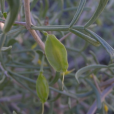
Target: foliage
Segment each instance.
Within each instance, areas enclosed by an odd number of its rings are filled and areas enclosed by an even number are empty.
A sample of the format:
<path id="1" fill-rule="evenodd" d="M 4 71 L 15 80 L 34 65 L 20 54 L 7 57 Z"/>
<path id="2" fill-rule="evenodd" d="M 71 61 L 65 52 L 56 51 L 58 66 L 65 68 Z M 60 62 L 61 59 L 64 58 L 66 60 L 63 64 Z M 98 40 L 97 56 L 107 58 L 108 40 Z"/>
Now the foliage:
<path id="1" fill-rule="evenodd" d="M 42 110 L 42 106 L 36 92 L 36 81 L 40 73 L 42 72 L 48 82 L 50 91 L 48 98 L 44 106 L 44 114 L 112 114 L 114 111 L 114 105 L 113 101 L 114 95 L 113 86 L 114 79 L 113 77 L 114 73 L 113 69 L 114 67 L 113 60 L 114 62 L 113 36 L 114 36 L 113 31 L 114 4 L 113 0 L 98 0 L 100 1 L 92 0 L 78 0 L 80 1 L 72 0 L 30 0 L 30 4 L 28 6 L 29 0 L 22 0 L 21 3 L 20 11 L 17 18 L 13 24 L 11 29 L 7 34 L 3 34 L 3 28 L 2 24 L 8 19 L 7 16 L 10 9 L 5 0 L 1 0 L 0 25 L 1 26 L 0 33 L 0 100 L 0 113 L 9 114 L 41 114 Z M 56 50 L 61 52 L 60 47 L 53 48 L 51 47 L 56 46 L 59 44 L 66 47 L 65 54 L 61 55 L 64 56 L 68 55 L 67 57 L 69 66 L 67 71 L 65 73 L 64 86 L 62 91 L 62 78 L 63 72 L 58 72 L 53 69 L 53 65 L 51 59 L 55 59 L 52 57 L 48 63 L 47 55 L 54 53 L 56 57 Z M 47 34 L 53 34 L 59 39 L 54 41 L 55 45 L 46 45 L 50 48 L 45 48 L 45 44 L 47 36 Z M 59 61 L 58 59 L 57 61 L 62 63 L 59 65 L 64 65 L 61 61 L 64 57 Z M 46 49 L 49 50 L 44 53 Z M 56 61 L 54 64 L 56 66 Z M 58 55 L 56 59 L 59 57 Z"/>

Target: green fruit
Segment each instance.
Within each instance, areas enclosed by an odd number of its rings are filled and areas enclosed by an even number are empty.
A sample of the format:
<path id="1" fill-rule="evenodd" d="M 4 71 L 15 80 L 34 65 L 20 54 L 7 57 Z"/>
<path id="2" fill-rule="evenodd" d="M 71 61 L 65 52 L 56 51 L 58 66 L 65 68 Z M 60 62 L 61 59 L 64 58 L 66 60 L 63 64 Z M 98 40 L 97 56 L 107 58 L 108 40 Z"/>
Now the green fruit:
<path id="1" fill-rule="evenodd" d="M 48 83 L 46 79 L 43 75 L 42 73 L 42 71 L 38 77 L 36 84 L 36 88 L 37 94 L 41 102 L 44 103 L 47 101 L 49 93 L 49 87 Z"/>
<path id="2" fill-rule="evenodd" d="M 45 52 L 47 59 L 52 67 L 57 71 L 60 72 L 66 72 L 68 68 L 67 53 L 67 52 L 64 46 L 54 35 L 50 34 L 48 34 L 47 37 L 45 44 Z"/>

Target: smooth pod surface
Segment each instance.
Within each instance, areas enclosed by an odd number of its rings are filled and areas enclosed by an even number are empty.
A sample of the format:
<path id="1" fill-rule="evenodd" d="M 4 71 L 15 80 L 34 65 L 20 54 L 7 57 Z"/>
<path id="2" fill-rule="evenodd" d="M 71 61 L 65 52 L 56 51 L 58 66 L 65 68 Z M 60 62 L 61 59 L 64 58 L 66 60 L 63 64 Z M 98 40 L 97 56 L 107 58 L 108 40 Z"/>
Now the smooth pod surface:
<path id="1" fill-rule="evenodd" d="M 36 88 L 37 94 L 41 102 L 44 103 L 47 101 L 49 93 L 49 87 L 48 83 L 46 79 L 41 72 L 40 75 L 38 77 L 36 84 Z"/>
<path id="2" fill-rule="evenodd" d="M 54 35 L 50 34 L 48 34 L 47 37 L 45 44 L 45 52 L 47 59 L 52 67 L 57 71 L 59 72 L 63 72 L 67 71 L 68 67 L 67 54 L 67 52 L 64 46 Z"/>
<path id="3" fill-rule="evenodd" d="M 20 0 L 6 0 L 9 6 L 9 12 L 5 21 L 4 27 L 3 28 L 3 32 L 6 33 L 9 31 L 14 23 L 15 20 L 18 14 L 20 7 Z"/>

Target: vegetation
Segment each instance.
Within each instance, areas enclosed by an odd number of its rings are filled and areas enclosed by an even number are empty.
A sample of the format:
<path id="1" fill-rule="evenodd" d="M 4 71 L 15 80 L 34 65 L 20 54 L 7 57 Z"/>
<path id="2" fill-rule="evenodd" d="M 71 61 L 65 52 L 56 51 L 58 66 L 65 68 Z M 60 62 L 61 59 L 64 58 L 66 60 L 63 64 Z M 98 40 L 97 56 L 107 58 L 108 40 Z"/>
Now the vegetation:
<path id="1" fill-rule="evenodd" d="M 0 18 L 0 86 L 0 114 L 113 114 L 114 112 L 114 102 L 113 104 L 114 93 L 113 89 L 114 85 L 113 71 L 114 65 L 113 61 L 114 61 L 113 37 L 114 23 L 113 19 L 114 15 L 114 0 L 54 0 L 1 0 L 0 3 L 1 7 Z"/>

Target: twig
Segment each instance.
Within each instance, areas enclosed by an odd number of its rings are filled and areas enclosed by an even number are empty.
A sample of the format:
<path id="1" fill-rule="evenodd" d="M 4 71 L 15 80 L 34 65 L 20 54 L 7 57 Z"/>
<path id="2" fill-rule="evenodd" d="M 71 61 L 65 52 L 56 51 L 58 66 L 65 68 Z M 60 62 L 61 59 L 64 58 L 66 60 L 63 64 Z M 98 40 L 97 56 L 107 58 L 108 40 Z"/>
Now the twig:
<path id="1" fill-rule="evenodd" d="M 102 92 L 100 96 L 101 98 L 101 102 L 103 102 L 105 98 L 112 90 L 114 86 L 114 84 L 112 84 L 112 85 L 108 87 Z M 95 102 L 93 104 L 90 108 L 88 112 L 86 113 L 89 114 L 94 114 L 97 108 L 97 103 L 95 99 Z"/>
<path id="2" fill-rule="evenodd" d="M 99 83 L 100 87 L 105 87 L 111 85 L 113 82 L 114 84 L 114 78 L 112 78 L 108 80 L 104 82 L 103 81 L 100 85 Z"/>
<path id="3" fill-rule="evenodd" d="M 16 24 L 21 25 L 26 27 L 26 22 L 22 22 L 16 21 L 13 23 Z M 5 20 L 0 20 L 0 22 L 5 23 Z"/>
<path id="4" fill-rule="evenodd" d="M 0 102 L 13 102 L 21 99 L 23 96 L 22 94 L 17 94 L 12 96 L 6 97 L 2 97 L 0 98 Z M 27 94 L 24 95 L 25 97 L 26 98 L 30 96 L 31 95 L 27 93 Z"/>
<path id="5" fill-rule="evenodd" d="M 26 26 L 28 30 L 36 41 L 44 52 L 45 46 L 44 44 L 38 35 L 35 30 L 31 30 L 31 25 L 32 25 L 31 21 L 30 10 L 30 1 L 28 0 L 24 0 L 25 16 L 26 22 Z"/>
<path id="6" fill-rule="evenodd" d="M 100 94 L 101 92 L 101 91 L 97 82 L 95 78 L 94 74 L 92 74 L 94 82 L 99 92 Z"/>
<path id="7" fill-rule="evenodd" d="M 72 34 L 70 31 L 69 33 L 62 37 L 59 41 L 63 41 L 65 39 L 70 35 Z"/>
<path id="8" fill-rule="evenodd" d="M 9 78 L 9 76 L 6 70 L 2 67 L 1 62 L 0 63 L 0 68 L 4 73 L 7 78 Z"/>

